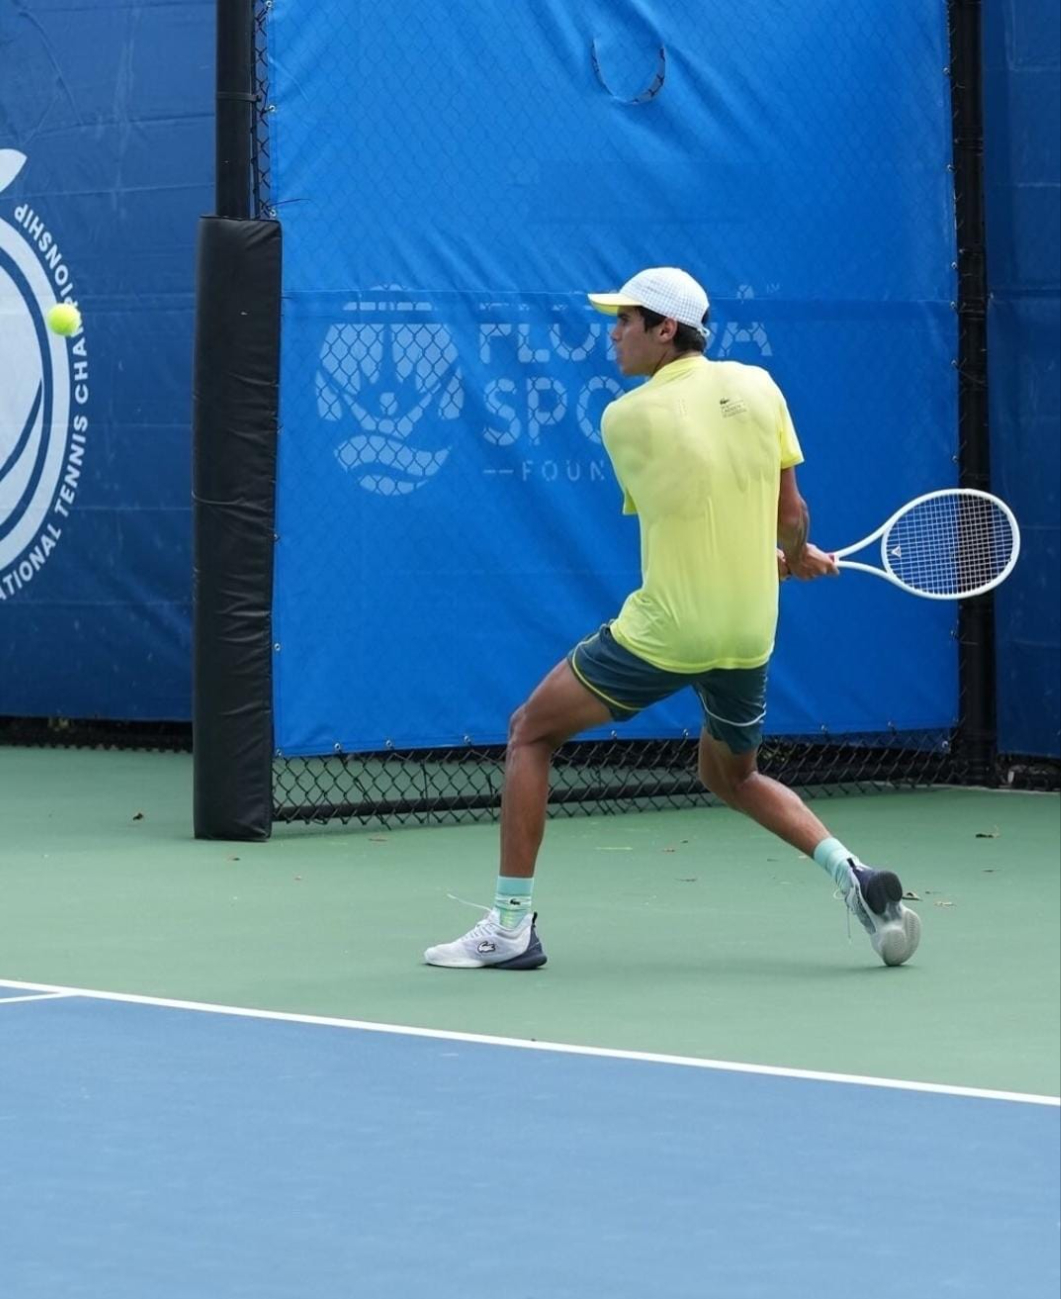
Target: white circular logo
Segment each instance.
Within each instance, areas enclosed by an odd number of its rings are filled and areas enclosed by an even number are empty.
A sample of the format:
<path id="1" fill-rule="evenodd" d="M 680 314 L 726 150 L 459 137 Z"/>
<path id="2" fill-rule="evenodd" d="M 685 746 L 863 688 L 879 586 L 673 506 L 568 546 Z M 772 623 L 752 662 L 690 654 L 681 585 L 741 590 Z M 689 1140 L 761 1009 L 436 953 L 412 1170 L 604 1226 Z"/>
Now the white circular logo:
<path id="1" fill-rule="evenodd" d="M 0 311 L 4 342 L 0 355 L 0 601 L 14 596 L 33 580 L 59 542 L 75 498 L 81 472 L 88 419 L 81 410 L 88 401 L 87 356 L 82 331 L 70 339 L 53 334 L 46 326 L 46 312 L 59 301 L 73 301 L 70 271 L 49 229 L 27 202 L 14 208 L 12 221 L 0 219 Z M 0 150 L 0 193 L 13 181 L 27 159 L 15 150 Z"/>
<path id="2" fill-rule="evenodd" d="M 441 470 L 450 453 L 452 431 L 464 405 L 464 390 L 456 345 L 447 326 L 430 320 L 431 304 L 398 300 L 392 293 L 380 293 L 380 301 L 352 303 L 357 319 L 331 325 L 322 344 L 316 381 L 317 408 L 322 419 L 342 424 L 351 421 L 357 430 L 335 449 L 337 460 L 365 491 L 384 496 L 407 495 L 422 487 Z"/>

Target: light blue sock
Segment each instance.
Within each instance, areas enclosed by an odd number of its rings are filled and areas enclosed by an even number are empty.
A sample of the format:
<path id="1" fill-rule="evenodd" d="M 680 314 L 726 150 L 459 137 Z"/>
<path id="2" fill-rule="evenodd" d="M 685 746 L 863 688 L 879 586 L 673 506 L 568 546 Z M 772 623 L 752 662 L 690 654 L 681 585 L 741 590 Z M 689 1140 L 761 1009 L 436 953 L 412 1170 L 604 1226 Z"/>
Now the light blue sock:
<path id="1" fill-rule="evenodd" d="M 827 838 L 819 843 L 813 852 L 813 858 L 833 879 L 839 888 L 846 893 L 850 884 L 850 876 L 848 870 L 848 861 L 858 861 L 857 857 L 835 838 Z"/>
<path id="2" fill-rule="evenodd" d="M 494 905 L 499 914 L 501 926 L 506 929 L 516 929 L 532 908 L 533 877 L 525 878 L 498 876 Z"/>

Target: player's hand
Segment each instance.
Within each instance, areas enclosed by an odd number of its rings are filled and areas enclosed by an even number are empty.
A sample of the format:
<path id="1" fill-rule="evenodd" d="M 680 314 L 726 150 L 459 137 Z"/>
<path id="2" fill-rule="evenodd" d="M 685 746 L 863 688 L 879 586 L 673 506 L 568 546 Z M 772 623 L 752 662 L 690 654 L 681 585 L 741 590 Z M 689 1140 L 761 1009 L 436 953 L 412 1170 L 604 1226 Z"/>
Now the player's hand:
<path id="1" fill-rule="evenodd" d="M 789 565 L 782 554 L 779 560 L 779 570 L 782 576 L 791 576 L 804 581 L 826 576 L 839 577 L 840 569 L 833 555 L 820 549 L 811 543 L 807 542 L 797 563 Z"/>

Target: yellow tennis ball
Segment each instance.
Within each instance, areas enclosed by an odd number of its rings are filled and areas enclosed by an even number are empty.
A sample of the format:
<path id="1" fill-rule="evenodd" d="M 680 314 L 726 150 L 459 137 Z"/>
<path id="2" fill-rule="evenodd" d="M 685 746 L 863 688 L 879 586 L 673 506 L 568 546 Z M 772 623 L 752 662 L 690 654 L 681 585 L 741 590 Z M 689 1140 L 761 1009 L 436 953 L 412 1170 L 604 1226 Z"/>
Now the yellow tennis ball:
<path id="1" fill-rule="evenodd" d="M 69 303 L 58 303 L 50 309 L 47 315 L 47 322 L 49 327 L 54 333 L 64 336 L 74 335 L 81 328 L 81 315 L 76 305 Z"/>

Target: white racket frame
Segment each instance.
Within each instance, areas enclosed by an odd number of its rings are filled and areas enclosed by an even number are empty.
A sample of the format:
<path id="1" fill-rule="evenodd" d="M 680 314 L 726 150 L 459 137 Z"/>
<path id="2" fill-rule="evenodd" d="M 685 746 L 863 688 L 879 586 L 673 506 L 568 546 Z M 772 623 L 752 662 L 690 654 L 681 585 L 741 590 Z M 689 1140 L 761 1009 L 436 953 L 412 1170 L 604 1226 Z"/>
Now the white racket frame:
<path id="1" fill-rule="evenodd" d="M 953 601 L 972 598 L 986 593 L 1001 584 L 1012 571 L 1019 557 L 1021 546 L 1021 534 L 1016 518 L 1008 505 L 993 494 L 975 489 L 952 488 L 938 490 L 924 494 L 906 503 L 896 511 L 878 528 L 859 542 L 832 553 L 840 568 L 866 572 L 888 581 L 909 593 L 924 599 Z M 888 533 L 896 522 L 915 507 L 927 501 L 939 498 L 956 496 L 973 497 L 988 500 L 1006 516 L 1012 529 L 1013 549 L 1008 561 L 1000 574 L 989 582 L 969 592 L 943 594 L 927 592 L 911 586 L 896 575 L 891 565 L 887 552 Z M 880 554 L 884 568 L 846 559 L 842 557 L 858 552 L 880 538 Z"/>

